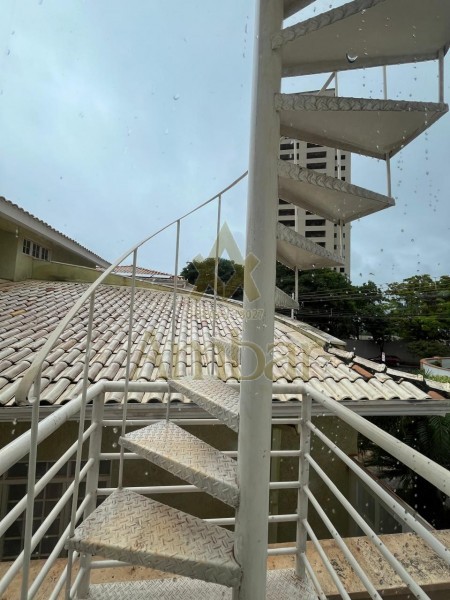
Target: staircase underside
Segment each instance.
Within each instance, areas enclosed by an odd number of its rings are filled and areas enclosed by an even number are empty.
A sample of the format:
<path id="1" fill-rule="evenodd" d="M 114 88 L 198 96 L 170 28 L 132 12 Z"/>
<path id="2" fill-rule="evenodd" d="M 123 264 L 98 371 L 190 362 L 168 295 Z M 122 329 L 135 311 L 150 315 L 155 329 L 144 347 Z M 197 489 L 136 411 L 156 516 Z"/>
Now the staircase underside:
<path id="1" fill-rule="evenodd" d="M 338 179 L 300 166 L 289 162 L 280 160 L 278 164 L 279 198 L 331 221 L 335 223 L 342 221 L 346 223 L 363 217 L 392 206 L 396 203 L 393 199 Z"/>
<path id="2" fill-rule="evenodd" d="M 283 76 L 293 76 L 317 73 L 355 69 L 436 59 L 440 49 L 447 50 L 450 36 L 450 3 L 446 0 L 356 0 L 285 29 L 273 39 L 274 48 L 282 47 Z M 289 5 L 308 3 L 291 1 L 286 8 L 290 15 Z"/>
<path id="3" fill-rule="evenodd" d="M 439 103 L 324 96 L 297 93 L 295 94 L 278 94 L 276 98 L 276 107 L 280 114 L 280 130 L 282 136 L 311 142 L 329 147 L 333 147 L 384 160 L 387 155 L 392 156 L 429 127 L 447 112 L 448 108 L 446 104 Z"/>
<path id="4" fill-rule="evenodd" d="M 306 238 L 290 228 L 278 223 L 277 226 L 277 260 L 289 268 L 309 269 L 342 266 L 344 263 L 341 257 L 330 252 L 323 247 Z"/>
<path id="5" fill-rule="evenodd" d="M 215 584 L 207 583 L 186 578 L 166 579 L 91 585 L 89 589 L 88 600 L 95 600 L 137 600 L 231 600 L 232 596 L 231 589 Z M 268 571 L 266 600 L 316 600 L 318 595 L 304 582 L 296 578 L 293 570 L 282 569 Z"/>

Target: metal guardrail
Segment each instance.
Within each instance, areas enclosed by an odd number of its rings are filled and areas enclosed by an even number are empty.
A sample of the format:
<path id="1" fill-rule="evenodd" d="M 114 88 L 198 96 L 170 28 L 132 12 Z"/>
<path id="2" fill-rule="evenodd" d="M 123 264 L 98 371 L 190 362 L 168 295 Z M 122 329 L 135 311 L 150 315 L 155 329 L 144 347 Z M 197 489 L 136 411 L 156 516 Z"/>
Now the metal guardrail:
<path id="1" fill-rule="evenodd" d="M 273 384 L 273 392 L 303 394 L 300 418 L 272 419 L 275 424 L 280 421 L 297 425 L 300 430 L 300 448 L 271 451 L 271 457 L 299 457 L 299 479 L 294 481 L 273 481 L 269 486 L 275 490 L 298 490 L 298 505 L 296 513 L 269 515 L 268 523 L 297 522 L 297 542 L 293 546 L 268 550 L 270 555 L 297 555 L 297 574 L 308 573 L 320 598 L 326 597 L 306 556 L 306 539 L 311 540 L 342 597 L 347 598 L 348 594 L 334 569 L 308 519 L 308 505 L 312 505 L 372 598 L 381 598 L 366 574 L 352 554 L 309 486 L 309 470 L 313 469 L 349 515 L 359 526 L 416 598 L 423 600 L 429 598 L 377 535 L 349 502 L 310 454 L 311 437 L 315 436 L 365 484 L 381 502 L 387 502 L 399 521 L 404 523 L 422 539 L 445 564 L 450 565 L 450 552 L 436 537 L 389 495 L 311 421 L 311 403 L 316 402 L 415 470 L 419 474 L 444 492 L 450 490 L 450 472 L 430 460 L 381 430 L 350 410 L 305 384 Z M 69 416 L 80 416 L 80 427 L 78 438 L 63 455 L 0 522 L 0 535 L 5 532 L 53 478 L 60 468 L 76 454 L 77 466 L 74 481 L 36 532 L 26 531 L 24 550 L 8 570 L 0 583 L 0 595 L 4 593 L 14 577 L 21 571 L 23 575 L 22 599 L 34 598 L 79 520 L 94 511 L 97 498 L 111 493 L 115 488 L 98 488 L 99 460 L 135 460 L 135 453 L 101 452 L 102 434 L 105 426 L 115 426 L 118 422 L 104 419 L 104 395 L 111 383 L 101 382 L 91 386 L 87 393 L 63 406 L 57 413 L 42 420 L 37 427 L 36 443 L 42 442 L 62 426 Z M 31 553 L 62 510 L 72 500 L 71 520 L 37 577 L 29 587 L 29 569 Z M 72 598 L 87 585 L 91 568 L 119 566 L 116 561 L 91 562 L 89 558 L 70 552 L 67 567 L 52 597 L 56 599 L 60 591 L 66 586 L 66 598 Z M 3 472 L 32 450 L 33 436 L 29 433 L 14 441 L 0 451 L 0 460 Z M 166 494 L 195 493 L 198 489 L 190 485 L 164 486 L 148 485 L 134 490 L 144 494 Z M 138 384 L 149 390 L 169 393 L 169 385 L 163 382 Z M 85 428 L 83 415 L 86 403 L 93 401 L 92 421 Z M 77 503 L 79 482 L 86 480 L 86 496 L 78 508 Z M 234 525 L 234 518 L 212 518 L 211 522 L 222 525 Z M 89 441 L 89 453 L 85 465 L 81 464 L 82 450 Z M 198 420 L 194 422 L 209 426 L 214 419 Z M 80 563 L 77 576 L 72 578 L 73 565 Z M 115 382 L 113 387 L 125 389 L 125 382 Z M 179 419 L 187 426 L 193 419 Z M 55 419 L 59 412 L 65 412 L 63 417 Z M 3 459 L 9 464 L 5 470 Z M 226 452 L 233 457 L 237 452 Z"/>

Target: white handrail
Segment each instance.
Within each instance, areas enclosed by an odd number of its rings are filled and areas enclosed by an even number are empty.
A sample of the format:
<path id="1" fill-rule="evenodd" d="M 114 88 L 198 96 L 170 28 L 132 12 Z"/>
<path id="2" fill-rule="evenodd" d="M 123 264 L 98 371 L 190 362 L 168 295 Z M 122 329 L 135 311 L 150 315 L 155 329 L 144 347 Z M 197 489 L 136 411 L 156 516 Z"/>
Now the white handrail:
<path id="1" fill-rule="evenodd" d="M 21 381 L 18 386 L 15 398 L 18 405 L 24 405 L 31 404 L 32 399 L 28 399 L 28 395 L 31 387 L 43 365 L 45 359 L 71 320 L 100 285 L 127 257 L 149 241 L 179 221 L 186 218 L 210 203 L 231 189 L 247 176 L 247 171 L 226 187 L 215 195 L 193 209 L 166 225 L 137 244 L 134 245 L 117 259 L 112 265 L 102 273 L 99 276 L 75 303 L 58 325 L 49 336 L 46 342 L 36 356 L 30 366 L 24 373 Z"/>

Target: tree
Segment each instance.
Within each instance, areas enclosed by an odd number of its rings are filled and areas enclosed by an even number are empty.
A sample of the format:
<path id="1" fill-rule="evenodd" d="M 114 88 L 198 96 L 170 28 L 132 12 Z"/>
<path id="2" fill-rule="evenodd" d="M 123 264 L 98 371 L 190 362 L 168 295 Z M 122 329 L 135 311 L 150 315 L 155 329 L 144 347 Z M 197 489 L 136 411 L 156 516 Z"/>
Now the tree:
<path id="1" fill-rule="evenodd" d="M 227 259 L 219 258 L 218 265 L 218 277 L 217 292 L 219 296 L 238 300 L 242 300 L 243 296 L 244 274 L 244 266 Z M 180 274 L 190 283 L 196 286 L 196 290 L 201 293 L 214 294 L 215 276 L 215 258 L 208 258 L 204 260 L 195 260 L 187 263 Z"/>
<path id="2" fill-rule="evenodd" d="M 391 319 L 393 328 L 398 336 L 408 342 L 408 347 L 411 351 L 420 356 L 450 355 L 450 276 L 443 276 L 437 280 L 433 280 L 430 275 L 421 275 L 408 278 L 400 283 L 393 283 L 388 286 L 387 294 L 389 298 L 388 312 Z"/>

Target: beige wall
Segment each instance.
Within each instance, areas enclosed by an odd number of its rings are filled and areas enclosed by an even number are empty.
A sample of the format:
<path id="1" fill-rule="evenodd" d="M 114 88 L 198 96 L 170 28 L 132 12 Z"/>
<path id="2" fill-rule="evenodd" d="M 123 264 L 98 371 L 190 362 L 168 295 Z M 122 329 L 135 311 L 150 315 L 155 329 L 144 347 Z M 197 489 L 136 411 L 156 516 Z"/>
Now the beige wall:
<path id="1" fill-rule="evenodd" d="M 6 231 L 0 228 L 0 279 L 4 279 L 13 280 L 15 272 L 16 266 L 17 240 L 13 232 Z"/>
<path id="2" fill-rule="evenodd" d="M 45 272 L 49 262 L 43 260 L 37 259 L 23 253 L 23 240 L 27 239 L 38 244 L 43 247 L 48 249 L 50 261 L 93 268 L 95 268 L 95 263 L 75 253 L 60 246 L 45 238 L 4 219 L 0 219 L 0 278 L 16 281 L 20 281 L 36 277 L 43 278 L 38 275 L 41 271 Z"/>

